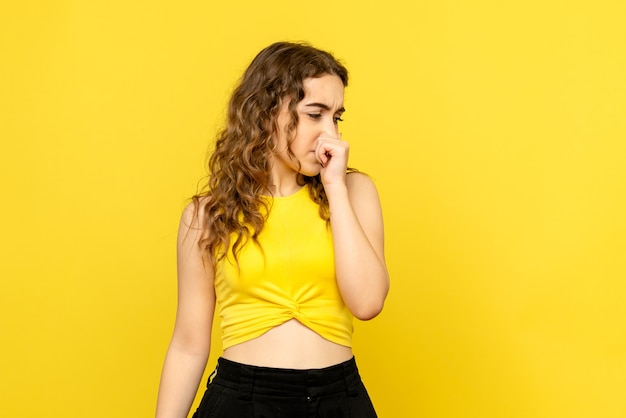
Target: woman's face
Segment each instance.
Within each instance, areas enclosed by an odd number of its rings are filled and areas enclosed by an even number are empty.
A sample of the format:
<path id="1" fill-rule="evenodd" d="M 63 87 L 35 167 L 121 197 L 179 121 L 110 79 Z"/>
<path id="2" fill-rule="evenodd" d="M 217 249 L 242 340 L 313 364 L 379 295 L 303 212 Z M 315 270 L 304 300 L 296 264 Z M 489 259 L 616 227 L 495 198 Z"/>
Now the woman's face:
<path id="1" fill-rule="evenodd" d="M 343 112 L 344 86 L 340 78 L 334 75 L 325 75 L 317 78 L 308 78 L 303 81 L 305 96 L 296 106 L 298 121 L 294 139 L 290 147 L 295 157 L 288 155 L 288 144 L 285 129 L 291 120 L 291 116 L 288 108 L 289 98 L 283 101 L 277 120 L 278 130 L 276 134 L 277 150 L 273 159 L 273 175 L 293 175 L 298 172 L 307 176 L 314 176 L 320 173 L 321 167 L 315 152 L 319 136 L 339 138 L 338 123 Z"/>

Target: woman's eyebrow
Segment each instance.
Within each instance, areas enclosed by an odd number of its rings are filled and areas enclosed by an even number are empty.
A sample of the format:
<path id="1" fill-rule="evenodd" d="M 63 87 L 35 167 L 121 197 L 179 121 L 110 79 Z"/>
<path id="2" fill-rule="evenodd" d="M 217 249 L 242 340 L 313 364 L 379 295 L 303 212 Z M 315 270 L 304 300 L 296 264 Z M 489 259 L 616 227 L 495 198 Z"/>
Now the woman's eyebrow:
<path id="1" fill-rule="evenodd" d="M 318 107 L 323 109 L 329 111 L 331 110 L 330 106 L 327 105 L 323 103 L 315 102 L 313 103 L 309 103 L 305 105 L 308 107 Z M 343 107 L 342 107 L 336 111 L 339 113 L 341 113 L 345 112 L 345 108 Z"/>

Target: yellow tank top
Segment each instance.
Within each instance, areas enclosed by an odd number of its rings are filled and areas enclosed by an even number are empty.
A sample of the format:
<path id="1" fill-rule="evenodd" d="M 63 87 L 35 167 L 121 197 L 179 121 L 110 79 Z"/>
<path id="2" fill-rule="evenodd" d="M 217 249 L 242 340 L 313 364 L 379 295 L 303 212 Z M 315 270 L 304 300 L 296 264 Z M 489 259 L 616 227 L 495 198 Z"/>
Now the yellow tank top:
<path id="1" fill-rule="evenodd" d="M 221 319 L 223 349 L 252 339 L 293 318 L 328 340 L 341 345 L 352 347 L 353 316 L 343 302 L 336 282 L 332 233 L 318 214 L 318 205 L 309 198 L 307 185 L 291 196 L 270 199 L 271 207 L 268 218 L 258 238 L 261 249 L 250 240 L 242 249 L 239 255 L 239 270 L 230 253 L 216 265 L 215 285 L 218 313 Z"/>

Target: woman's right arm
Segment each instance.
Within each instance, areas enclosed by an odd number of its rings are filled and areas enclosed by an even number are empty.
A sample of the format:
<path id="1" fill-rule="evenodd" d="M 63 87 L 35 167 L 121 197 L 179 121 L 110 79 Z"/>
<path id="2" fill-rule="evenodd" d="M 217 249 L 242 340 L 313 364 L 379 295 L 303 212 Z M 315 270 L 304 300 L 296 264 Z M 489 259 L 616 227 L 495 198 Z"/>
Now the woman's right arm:
<path id="1" fill-rule="evenodd" d="M 166 356 L 161 377 L 156 410 L 156 418 L 186 418 L 194 399 L 208 359 L 211 341 L 211 333 L 215 304 L 214 277 L 213 268 L 206 262 L 198 245 L 202 232 L 202 213 L 195 214 L 195 208 L 193 203 L 186 207 L 181 218 L 178 234 L 177 251 L 178 303 L 174 332 Z"/>

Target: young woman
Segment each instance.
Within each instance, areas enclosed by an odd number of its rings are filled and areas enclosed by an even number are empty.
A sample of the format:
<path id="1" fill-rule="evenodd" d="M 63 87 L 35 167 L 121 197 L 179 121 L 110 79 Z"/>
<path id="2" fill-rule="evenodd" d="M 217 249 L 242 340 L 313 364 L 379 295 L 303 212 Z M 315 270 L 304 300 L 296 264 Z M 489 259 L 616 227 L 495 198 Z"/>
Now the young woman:
<path id="1" fill-rule="evenodd" d="M 389 281 L 383 252 L 383 224 L 378 194 L 370 177 L 347 168 L 349 146 L 337 131 L 344 109 L 344 89 L 348 81 L 347 70 L 330 54 L 307 45 L 282 42 L 271 45 L 260 52 L 248 67 L 230 100 L 225 128 L 221 131 L 209 163 L 209 179 L 206 189 L 183 211 L 178 238 L 178 306 L 175 327 L 163 369 L 156 414 L 158 418 L 183 418 L 188 414 L 208 359 L 214 310 L 221 316 L 223 353 L 195 417 L 277 418 L 284 417 L 376 417 L 375 411 L 360 378 L 352 352 L 352 318 L 367 320 L 379 315 L 388 291 Z"/>

